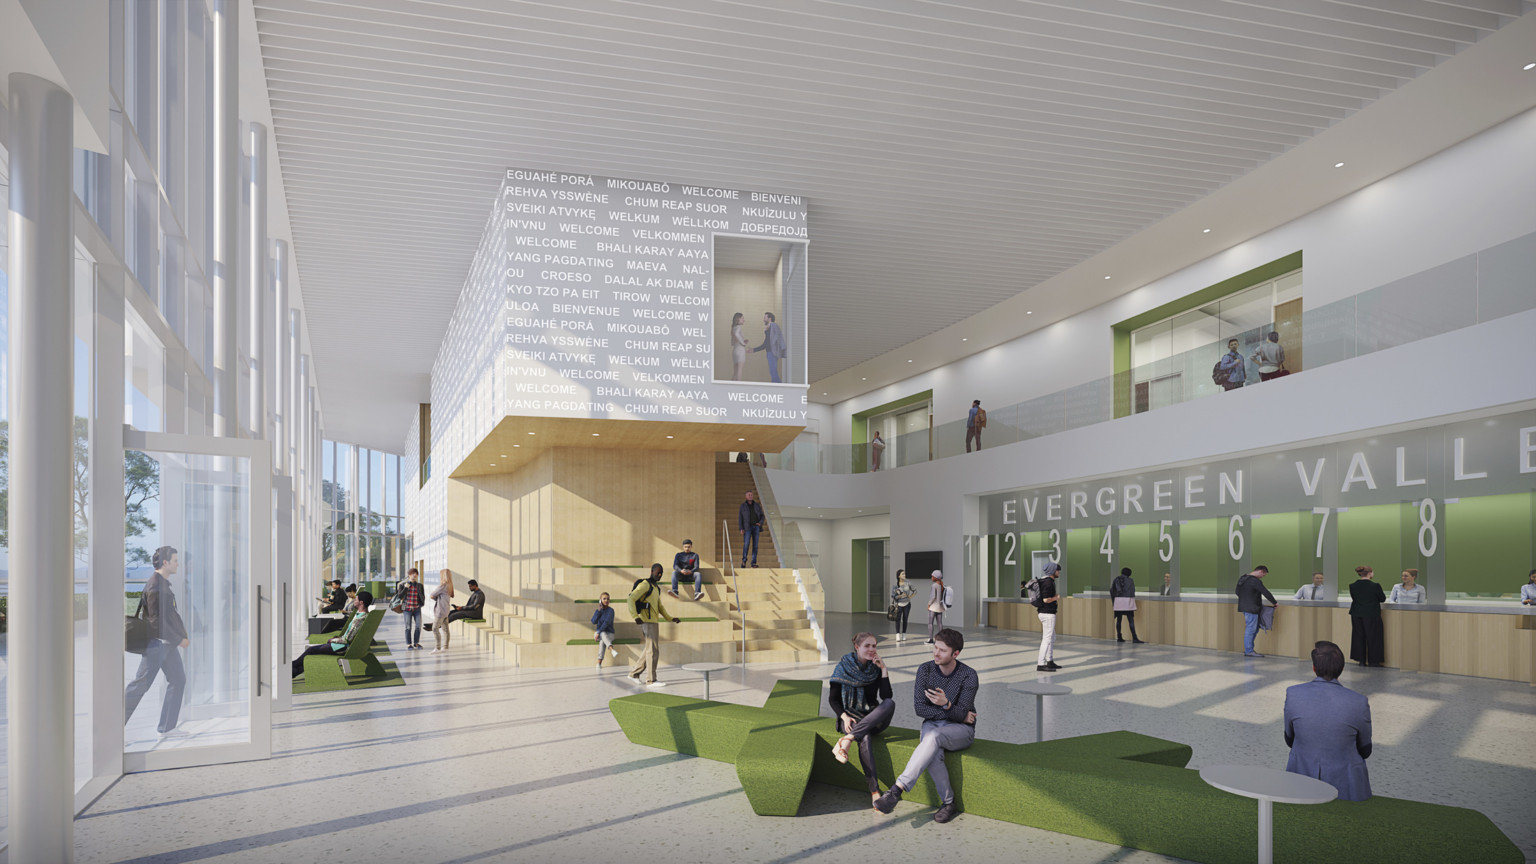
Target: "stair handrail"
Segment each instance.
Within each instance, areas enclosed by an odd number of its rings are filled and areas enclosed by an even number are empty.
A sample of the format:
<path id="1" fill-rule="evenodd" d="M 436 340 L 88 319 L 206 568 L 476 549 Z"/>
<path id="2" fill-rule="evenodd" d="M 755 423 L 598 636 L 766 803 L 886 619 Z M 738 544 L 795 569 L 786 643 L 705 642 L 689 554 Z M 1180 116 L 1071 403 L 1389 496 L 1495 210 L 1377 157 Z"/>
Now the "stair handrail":
<path id="1" fill-rule="evenodd" d="M 745 667 L 746 653 L 746 641 L 747 629 L 744 608 L 734 565 L 734 559 L 730 543 L 730 533 L 728 520 L 722 518 L 722 546 L 725 552 L 724 565 L 730 576 L 737 599 L 742 628 L 741 647 L 739 654 L 740 663 Z"/>
<path id="2" fill-rule="evenodd" d="M 821 661 L 825 662 L 829 658 L 820 620 L 800 573 L 800 569 L 813 569 L 811 556 L 798 530 L 791 532 L 786 529 L 765 469 L 754 463 L 748 463 L 756 491 L 767 521 L 774 551 L 781 568 L 792 570 L 813 635 L 816 641 Z"/>

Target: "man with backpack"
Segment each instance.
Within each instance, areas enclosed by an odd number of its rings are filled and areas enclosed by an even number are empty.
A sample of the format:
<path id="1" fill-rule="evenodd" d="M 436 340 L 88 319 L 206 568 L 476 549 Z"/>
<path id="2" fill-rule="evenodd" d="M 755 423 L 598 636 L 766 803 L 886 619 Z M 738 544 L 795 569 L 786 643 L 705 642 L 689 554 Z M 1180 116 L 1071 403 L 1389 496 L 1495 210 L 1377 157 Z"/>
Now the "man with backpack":
<path id="1" fill-rule="evenodd" d="M 647 674 L 646 685 L 652 688 L 664 687 L 664 682 L 657 681 L 657 668 L 659 660 L 659 622 L 666 619 L 679 624 L 681 619 L 671 617 L 662 606 L 660 583 L 664 571 L 661 563 L 654 563 L 647 578 L 636 580 L 628 597 L 628 609 L 631 616 L 640 627 L 643 641 L 638 657 L 628 676 L 630 681 L 639 684 L 641 674 Z"/>
<path id="2" fill-rule="evenodd" d="M 1227 341 L 1228 353 L 1222 356 L 1213 370 L 1213 380 L 1222 386 L 1225 392 L 1244 387 L 1246 371 L 1244 359 L 1239 351 L 1239 340 L 1234 338 Z"/>
<path id="3" fill-rule="evenodd" d="M 1026 594 L 1030 603 L 1038 610 L 1037 614 L 1041 624 L 1041 639 L 1037 659 L 1037 672 L 1053 672 L 1061 668 L 1053 659 L 1054 642 L 1059 598 L 1056 581 L 1061 571 L 1060 564 L 1049 561 L 1042 567 L 1042 575 L 1026 584 Z"/>
<path id="4" fill-rule="evenodd" d="M 985 410 L 980 407 L 980 399 L 974 400 L 968 414 L 966 426 L 966 453 L 971 452 L 971 442 L 974 437 L 977 452 L 981 449 L 981 431 L 987 425 L 987 418 Z"/>

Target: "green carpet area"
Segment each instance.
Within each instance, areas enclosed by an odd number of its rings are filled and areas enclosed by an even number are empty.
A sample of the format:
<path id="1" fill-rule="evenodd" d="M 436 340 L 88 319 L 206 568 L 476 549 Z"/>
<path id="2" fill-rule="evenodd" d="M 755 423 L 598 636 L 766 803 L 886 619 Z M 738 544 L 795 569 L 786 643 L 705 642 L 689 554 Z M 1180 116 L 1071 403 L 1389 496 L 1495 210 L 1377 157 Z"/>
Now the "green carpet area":
<path id="1" fill-rule="evenodd" d="M 293 680 L 292 692 L 296 694 L 341 691 L 385 687 L 402 686 L 406 684 L 394 661 L 377 661 L 366 669 L 361 661 L 354 661 L 351 666 L 361 674 L 343 676 L 339 665 L 333 658 L 323 657 L 306 658 L 304 675 Z"/>
<path id="2" fill-rule="evenodd" d="M 1211 864 L 1246 864 L 1254 859 L 1257 842 L 1256 803 L 1215 789 L 1186 767 L 1194 752 L 1188 745 L 1123 731 L 1030 744 L 1015 744 L 979 739 L 969 749 L 949 754 L 946 761 L 960 806 L 966 813 Z M 831 718 L 819 717 L 822 681 L 780 681 L 762 709 L 652 692 L 612 699 L 610 710 L 632 743 L 735 764 L 750 804 L 759 815 L 795 816 L 808 779 L 867 792 L 856 752 L 846 765 L 834 761 L 830 749 L 839 737 Z M 1378 796 L 1366 802 L 1274 806 L 1275 860 L 1373 862 L 1438 861 L 1523 862 L 1521 851 L 1486 816 L 1474 810 Z M 878 776 L 888 785 L 905 765 L 918 741 L 917 731 L 892 727 L 874 738 L 873 749 Z M 936 807 L 939 801 L 927 775 L 904 799 Z"/>
<path id="3" fill-rule="evenodd" d="M 704 616 L 698 617 L 684 617 L 680 618 L 680 622 L 686 623 L 691 622 L 716 622 L 720 619 L 716 617 Z"/>
<path id="4" fill-rule="evenodd" d="M 597 599 L 579 599 L 573 602 L 580 604 L 596 604 L 601 601 Z"/>
<path id="5" fill-rule="evenodd" d="M 594 646 L 598 644 L 596 640 L 592 639 L 571 639 L 565 644 L 576 646 Z M 622 638 L 613 640 L 613 644 L 618 645 L 636 645 L 641 644 L 641 640 L 632 638 Z"/>

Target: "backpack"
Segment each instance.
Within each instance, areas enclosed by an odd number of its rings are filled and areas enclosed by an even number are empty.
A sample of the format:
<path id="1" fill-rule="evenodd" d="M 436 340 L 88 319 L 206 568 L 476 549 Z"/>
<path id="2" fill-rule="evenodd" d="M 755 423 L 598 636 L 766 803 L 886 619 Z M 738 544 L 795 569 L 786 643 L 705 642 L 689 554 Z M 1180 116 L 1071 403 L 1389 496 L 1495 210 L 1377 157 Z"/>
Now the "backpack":
<path id="1" fill-rule="evenodd" d="M 1222 369 L 1222 360 L 1218 360 L 1212 371 L 1212 379 L 1214 384 L 1223 385 L 1229 382 L 1229 373 Z"/>
<path id="2" fill-rule="evenodd" d="M 635 605 L 637 610 L 642 612 L 649 611 L 651 605 L 645 600 L 637 600 Z M 649 583 L 649 578 L 642 578 L 636 580 L 633 584 L 631 590 L 631 595 L 643 583 Z M 650 592 L 647 592 L 646 597 L 650 596 Z"/>
<path id="3" fill-rule="evenodd" d="M 975 423 L 975 427 L 978 429 L 985 428 L 987 424 L 987 413 L 984 409 L 978 408 Z"/>
<path id="4" fill-rule="evenodd" d="M 1033 606 L 1040 609 L 1043 605 L 1041 585 L 1041 577 L 1035 577 L 1028 582 L 1025 587 L 1025 593 L 1027 601 Z"/>
<path id="5" fill-rule="evenodd" d="M 946 608 L 952 608 L 953 604 L 953 586 L 946 586 L 943 592 L 942 600 L 943 604 Z"/>

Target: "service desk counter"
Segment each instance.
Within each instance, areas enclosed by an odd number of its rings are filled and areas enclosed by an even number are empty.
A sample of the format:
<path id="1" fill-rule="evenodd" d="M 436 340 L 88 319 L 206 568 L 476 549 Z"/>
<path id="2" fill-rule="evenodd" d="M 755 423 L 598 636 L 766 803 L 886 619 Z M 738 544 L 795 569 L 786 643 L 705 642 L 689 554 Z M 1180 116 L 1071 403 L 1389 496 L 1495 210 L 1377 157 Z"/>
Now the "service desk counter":
<path id="1" fill-rule="evenodd" d="M 1411 671 L 1425 671 L 1522 681 L 1536 685 L 1536 607 L 1508 606 L 1383 606 L 1386 666 Z M 1135 622 L 1139 637 L 1149 642 L 1242 653 L 1244 618 L 1236 609 L 1236 598 L 1211 595 L 1172 597 L 1138 595 Z M 1348 655 L 1352 629 L 1347 602 L 1281 600 L 1272 630 L 1260 632 L 1255 649 L 1263 654 L 1307 659 L 1316 640 L 1335 641 Z M 1106 594 L 1091 592 L 1068 596 L 1058 605 L 1057 634 L 1114 640 L 1114 612 Z M 1041 629 L 1035 609 L 1019 598 L 987 598 L 985 624 L 1002 629 L 1037 632 Z"/>

